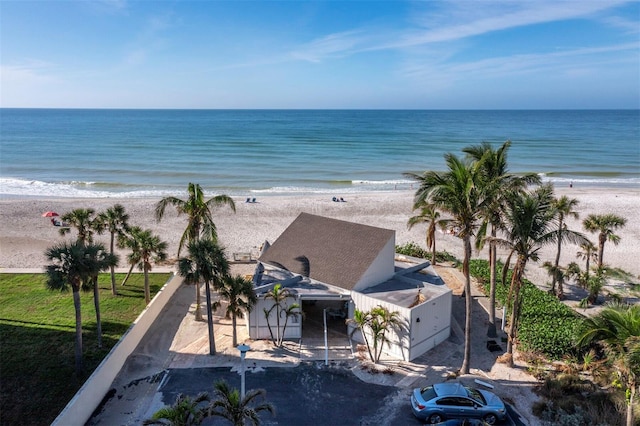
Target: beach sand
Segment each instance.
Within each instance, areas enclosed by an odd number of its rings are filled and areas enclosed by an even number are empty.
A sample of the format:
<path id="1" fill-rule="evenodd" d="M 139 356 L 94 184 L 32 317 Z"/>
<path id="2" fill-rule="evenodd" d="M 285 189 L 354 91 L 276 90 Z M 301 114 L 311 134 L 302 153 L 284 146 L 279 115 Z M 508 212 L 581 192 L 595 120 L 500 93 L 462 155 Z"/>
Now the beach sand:
<path id="1" fill-rule="evenodd" d="M 412 214 L 413 191 L 395 191 L 391 192 L 348 194 L 343 202 L 333 202 L 331 194 L 276 196 L 259 196 L 255 203 L 245 203 L 246 197 L 236 197 L 236 214 L 226 206 L 215 210 L 214 217 L 221 244 L 225 246 L 229 257 L 234 253 L 249 252 L 257 256 L 264 241 L 273 242 L 300 212 L 304 212 L 395 230 L 397 246 L 413 241 L 424 247 L 426 225 L 419 225 L 410 230 L 406 227 L 407 220 Z M 74 238 L 75 232 L 65 236 L 59 236 L 59 228 L 53 226 L 48 218 L 42 217 L 42 213 L 50 210 L 63 214 L 77 208 L 94 208 L 98 213 L 118 203 L 125 205 L 131 224 L 151 229 L 169 244 L 168 255 L 175 259 L 179 240 L 186 225 L 186 216 L 177 216 L 174 207 L 168 206 L 164 219 L 158 223 L 154 220 L 154 207 L 159 198 L 121 199 L 115 198 L 85 199 L 58 198 L 54 199 L 0 199 L 0 271 L 17 268 L 42 268 L 46 263 L 43 251 L 54 244 Z M 605 263 L 632 273 L 636 278 L 640 273 L 640 189 L 603 189 L 575 188 L 556 188 L 556 196 L 565 195 L 579 199 L 580 220 L 567 220 L 570 229 L 582 231 L 581 221 L 589 214 L 614 213 L 627 218 L 627 225 L 616 233 L 622 237 L 618 246 L 608 242 L 605 247 Z M 456 237 L 439 233 L 436 242 L 438 251 L 445 250 L 462 259 L 461 241 Z M 550 280 L 542 268 L 530 261 L 527 272 L 528 278 L 539 285 Z M 568 244 L 562 248 L 561 266 L 575 260 L 583 265 L 575 256 L 577 248 Z M 553 261 L 555 254 L 555 245 L 541 250 L 539 265 L 546 260 Z M 109 235 L 100 235 L 95 239 L 108 246 Z M 120 268 L 126 268 L 125 253 L 121 252 Z M 590 239 L 597 243 L 597 236 L 591 233 Z M 486 257 L 486 251 L 473 256 Z"/>

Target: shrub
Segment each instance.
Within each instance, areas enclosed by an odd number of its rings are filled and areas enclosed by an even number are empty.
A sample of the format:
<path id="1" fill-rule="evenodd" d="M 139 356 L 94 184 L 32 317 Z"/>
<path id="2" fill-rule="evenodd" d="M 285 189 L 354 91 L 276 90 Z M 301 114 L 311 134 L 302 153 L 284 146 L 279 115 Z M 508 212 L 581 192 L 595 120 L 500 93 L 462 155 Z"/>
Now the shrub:
<path id="1" fill-rule="evenodd" d="M 523 350 L 528 351 L 539 352 L 552 359 L 560 359 L 573 352 L 574 347 L 573 342 L 575 331 L 580 321 L 578 315 L 568 307 L 560 302 L 552 295 L 539 289 L 528 280 L 524 280 L 522 291 L 522 306 L 518 334 L 518 340 Z M 484 291 L 488 295 L 490 274 L 488 261 L 475 259 L 470 262 L 470 272 L 472 276 L 482 283 Z M 496 300 L 504 305 L 508 296 L 509 286 L 498 283 L 496 287 Z M 511 276 L 509 272 L 507 283 L 510 283 Z"/>
<path id="2" fill-rule="evenodd" d="M 417 244 L 413 242 L 409 242 L 401 246 L 396 246 L 395 251 L 397 253 L 418 258 L 427 259 L 431 259 L 431 252 L 422 248 Z M 457 258 L 449 253 L 445 251 L 436 251 L 436 262 L 457 262 Z"/>

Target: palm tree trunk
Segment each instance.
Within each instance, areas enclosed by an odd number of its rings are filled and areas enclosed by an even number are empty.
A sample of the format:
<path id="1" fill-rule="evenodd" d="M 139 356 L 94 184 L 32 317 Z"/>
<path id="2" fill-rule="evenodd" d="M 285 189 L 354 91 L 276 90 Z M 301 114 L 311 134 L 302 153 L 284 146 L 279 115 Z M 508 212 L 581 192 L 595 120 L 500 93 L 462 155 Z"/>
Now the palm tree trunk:
<path id="1" fill-rule="evenodd" d="M 97 342 L 98 348 L 102 348 L 102 330 L 101 323 L 100 302 L 99 297 L 98 276 L 92 278 L 93 282 L 94 302 L 96 317 L 97 331 L 96 329 L 97 337 Z"/>
<path id="2" fill-rule="evenodd" d="M 145 261 L 143 269 L 144 269 L 144 287 L 145 299 L 147 306 L 150 302 L 150 293 L 149 282 L 148 269 L 147 262 Z"/>
<path id="3" fill-rule="evenodd" d="M 470 274 L 469 265 L 471 254 L 471 242 L 469 236 L 465 236 L 464 239 L 465 254 L 463 264 L 463 272 L 465 276 L 465 306 L 466 320 L 465 318 L 464 356 L 462 365 L 460 369 L 460 374 L 468 374 L 470 369 L 471 347 L 471 315 L 472 307 Z"/>
<path id="4" fill-rule="evenodd" d="M 82 372 L 83 368 L 82 361 L 83 347 L 82 338 L 82 327 L 81 306 L 81 302 L 79 292 L 79 288 L 78 290 L 74 289 L 73 293 L 73 297 L 75 312 L 76 327 L 75 348 L 75 367 L 76 375 L 80 376 Z"/>
<path id="5" fill-rule="evenodd" d="M 491 240 L 489 244 L 490 279 L 489 311 L 489 324 L 487 334 L 488 337 L 497 337 L 495 313 L 496 284 L 497 266 L 497 251 L 495 242 Z M 491 233 L 492 238 L 496 238 L 497 230 L 492 224 Z"/>
<path id="6" fill-rule="evenodd" d="M 562 241 L 562 230 L 563 222 L 562 217 L 559 221 L 559 227 L 557 233 L 557 250 L 554 265 L 554 271 L 552 274 L 552 281 L 551 292 L 555 292 L 555 288 L 557 281 L 557 276 L 555 272 L 558 270 L 561 251 Z"/>
<path id="7" fill-rule="evenodd" d="M 129 278 L 135 265 L 132 263 L 128 272 L 123 281 L 121 285 L 124 286 Z"/>
<path id="8" fill-rule="evenodd" d="M 197 282 L 194 284 L 196 293 L 195 320 L 198 321 L 203 321 L 203 319 L 201 309 L 201 299 L 200 288 L 200 284 L 201 283 Z"/>
<path id="9" fill-rule="evenodd" d="M 507 345 L 507 354 L 509 354 L 508 361 L 508 367 L 514 367 L 513 358 L 513 348 L 516 335 L 518 313 L 520 302 L 519 304 L 520 296 L 520 289 L 522 281 L 522 274 L 524 269 L 524 265 L 521 259 L 519 259 L 514 269 L 512 279 L 512 284 L 510 292 L 512 296 L 510 323 Z"/>
<path id="10" fill-rule="evenodd" d="M 280 326 L 280 314 L 281 310 L 280 309 L 280 305 L 279 300 L 276 305 L 276 319 L 277 331 L 276 329 L 277 340 L 276 345 L 279 346 L 281 341 L 280 337 L 281 333 Z"/>
<path id="11" fill-rule="evenodd" d="M 110 265 L 111 287 L 112 291 L 112 295 L 117 295 L 117 289 L 115 275 L 115 265 Z M 111 232 L 110 249 L 110 253 L 114 255 L 114 247 L 115 233 Z"/>
<path id="12" fill-rule="evenodd" d="M 602 232 L 599 236 L 599 240 L 598 261 L 598 269 L 601 269 L 603 264 L 603 257 L 604 247 L 606 240 L 606 235 Z"/>
<path id="13" fill-rule="evenodd" d="M 211 298 L 210 284 L 208 280 L 205 283 L 206 297 L 207 313 L 208 333 L 209 337 L 209 341 L 210 355 L 215 355 L 216 351 L 215 340 L 213 326 L 213 318 Z"/>
<path id="14" fill-rule="evenodd" d="M 236 328 L 237 322 L 235 311 L 232 315 L 232 338 L 233 346 L 234 348 L 238 346 L 237 339 L 237 332 Z"/>
<path id="15" fill-rule="evenodd" d="M 627 404 L 626 423 L 627 426 L 633 426 L 634 424 L 634 412 L 633 408 L 636 390 L 636 386 L 634 383 L 630 388 L 630 396 L 629 400 Z"/>

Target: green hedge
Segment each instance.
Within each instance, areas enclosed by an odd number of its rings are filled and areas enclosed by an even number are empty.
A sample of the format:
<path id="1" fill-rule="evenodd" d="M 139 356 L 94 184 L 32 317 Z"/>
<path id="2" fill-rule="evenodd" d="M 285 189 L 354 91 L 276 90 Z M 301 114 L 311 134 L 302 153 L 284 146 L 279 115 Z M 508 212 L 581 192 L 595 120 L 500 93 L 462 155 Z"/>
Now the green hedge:
<path id="1" fill-rule="evenodd" d="M 551 359 L 558 359 L 573 352 L 573 337 L 581 318 L 570 308 L 562 303 L 554 296 L 538 288 L 525 278 L 522 290 L 523 301 L 518 334 L 518 339 L 523 350 L 543 353 Z M 470 273 L 483 284 L 485 294 L 489 293 L 490 274 L 489 265 L 486 260 L 471 260 Z M 498 270 L 498 283 L 496 287 L 496 299 L 504 306 L 508 293 L 509 287 L 500 284 L 501 265 Z M 509 273 L 509 283 L 512 274 Z"/>
<path id="2" fill-rule="evenodd" d="M 402 245 L 395 248 L 396 253 L 403 254 L 409 256 L 430 260 L 431 258 L 431 252 L 422 248 L 417 244 L 412 242 Z M 456 262 L 457 260 L 454 256 L 449 253 L 445 251 L 436 251 L 436 262 Z"/>

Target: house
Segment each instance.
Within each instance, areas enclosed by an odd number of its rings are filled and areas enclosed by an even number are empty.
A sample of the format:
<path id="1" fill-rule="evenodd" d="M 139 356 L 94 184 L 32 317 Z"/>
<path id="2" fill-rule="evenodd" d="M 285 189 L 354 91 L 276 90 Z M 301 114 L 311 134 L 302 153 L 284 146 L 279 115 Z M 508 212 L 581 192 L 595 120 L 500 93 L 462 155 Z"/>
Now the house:
<path id="1" fill-rule="evenodd" d="M 254 281 L 258 302 L 249 315 L 247 324 L 250 337 L 254 339 L 266 339 L 281 332 L 286 319 L 285 339 L 298 339 L 303 337 L 303 331 L 312 328 L 307 323 L 326 321 L 327 314 L 333 320 L 331 327 L 336 332 L 351 336 L 344 319 L 353 317 L 355 309 L 366 311 L 379 305 L 399 314 L 404 327 L 391 333 L 389 346 L 384 349 L 389 355 L 406 360 L 412 360 L 448 338 L 450 331 L 451 309 L 451 292 L 427 261 L 395 255 L 395 231 L 305 213 L 301 213 L 279 237 L 260 255 Z M 278 284 L 289 290 L 291 297 L 281 305 L 289 306 L 296 302 L 306 315 L 276 316 L 272 299 L 264 296 Z M 360 340 L 360 333 L 353 333 L 354 340 Z"/>

